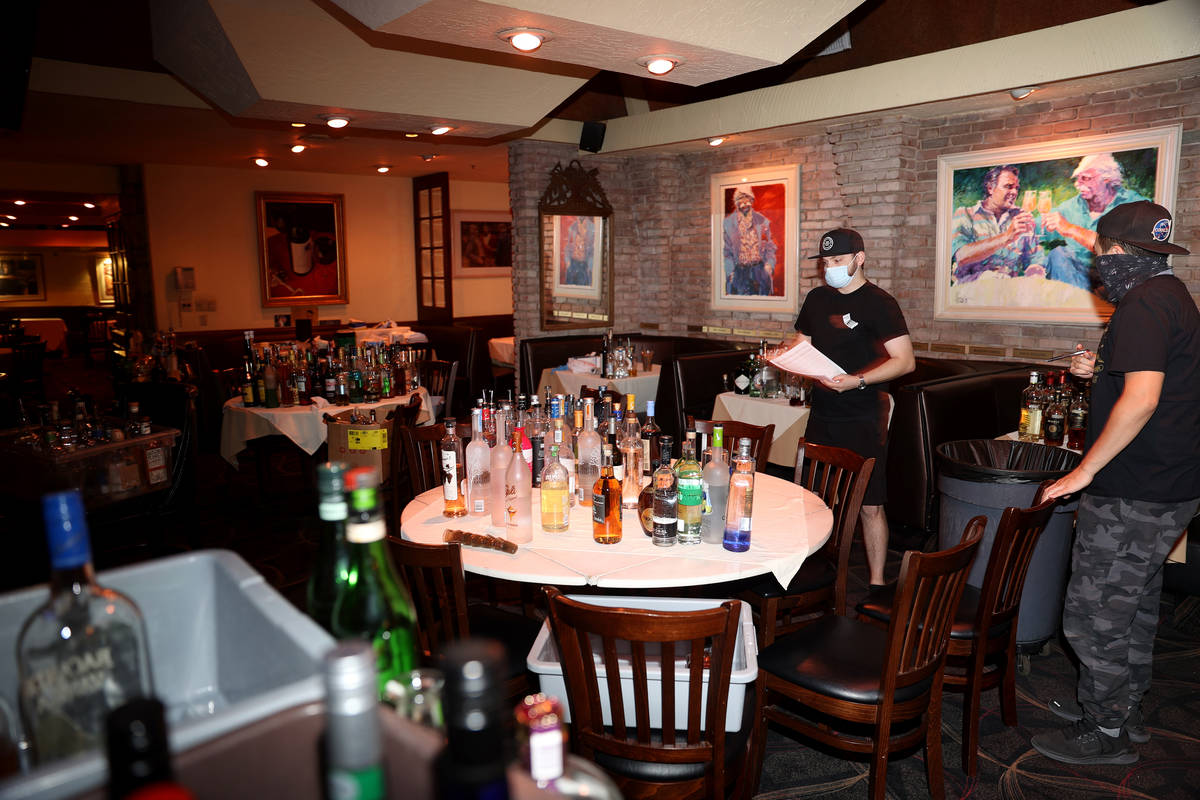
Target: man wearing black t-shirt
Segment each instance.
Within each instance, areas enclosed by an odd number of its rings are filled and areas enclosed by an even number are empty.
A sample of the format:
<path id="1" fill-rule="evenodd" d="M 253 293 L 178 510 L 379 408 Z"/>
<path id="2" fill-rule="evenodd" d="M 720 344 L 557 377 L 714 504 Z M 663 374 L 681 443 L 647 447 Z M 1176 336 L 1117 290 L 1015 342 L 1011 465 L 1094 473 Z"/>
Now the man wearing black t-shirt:
<path id="1" fill-rule="evenodd" d="M 1070 372 L 1092 381 L 1091 411 L 1083 458 L 1078 467 L 1048 489 L 1049 498 L 1081 491 L 1070 577 L 1063 616 L 1064 633 L 1081 663 L 1076 697 L 1051 700 L 1050 710 L 1074 724 L 1032 737 L 1033 747 L 1050 758 L 1072 764 L 1130 764 L 1139 759 L 1130 742 L 1147 742 L 1150 735 L 1142 720 L 1141 701 L 1150 684 L 1153 643 L 1157 628 L 1163 566 L 1170 550 L 1200 505 L 1200 313 L 1185 284 L 1175 277 L 1167 263 L 1167 254 L 1185 254 L 1189 251 L 1168 241 L 1173 220 L 1166 209 L 1145 200 L 1119 205 L 1098 220 L 1095 265 L 1116 308 L 1096 352 L 1074 357 Z"/>
<path id="2" fill-rule="evenodd" d="M 854 229 L 834 229 L 824 234 L 819 242 L 818 267 L 827 285 L 809 291 L 794 326 L 798 332 L 790 347 L 805 339 L 845 370 L 844 374 L 821 380 L 814 393 L 804 438 L 811 443 L 842 447 L 876 461 L 864 498 L 861 517 L 871 585 L 883 584 L 889 530 L 883 508 L 887 492 L 885 473 L 887 435 L 891 404 L 886 382 L 912 371 L 916 365 L 906 322 L 893 296 L 866 280 L 864 241 Z"/>

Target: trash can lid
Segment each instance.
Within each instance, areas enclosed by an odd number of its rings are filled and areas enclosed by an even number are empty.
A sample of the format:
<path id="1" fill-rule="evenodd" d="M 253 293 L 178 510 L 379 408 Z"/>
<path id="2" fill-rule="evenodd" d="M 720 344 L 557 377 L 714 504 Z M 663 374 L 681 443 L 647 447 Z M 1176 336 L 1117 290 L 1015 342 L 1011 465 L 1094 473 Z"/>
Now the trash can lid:
<path id="1" fill-rule="evenodd" d="M 1074 451 L 1042 444 L 1002 439 L 969 439 L 943 443 L 935 448 L 938 470 L 943 475 L 983 483 L 1039 483 L 1048 479 L 1061 477 L 1078 465 L 1082 457 Z"/>

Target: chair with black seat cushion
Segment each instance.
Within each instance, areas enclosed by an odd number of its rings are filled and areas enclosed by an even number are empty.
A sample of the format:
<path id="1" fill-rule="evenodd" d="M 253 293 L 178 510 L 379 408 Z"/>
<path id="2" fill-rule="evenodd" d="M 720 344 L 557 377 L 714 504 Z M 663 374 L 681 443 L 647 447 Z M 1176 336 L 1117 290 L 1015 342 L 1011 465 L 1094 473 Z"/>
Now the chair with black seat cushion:
<path id="1" fill-rule="evenodd" d="M 739 602 L 730 599 L 713 608 L 693 611 L 666 611 L 592 605 L 566 597 L 553 587 L 545 587 L 550 623 L 563 668 L 573 731 L 571 741 L 578 754 L 604 768 L 614 779 L 625 798 L 721 798 L 743 770 L 752 726 L 746 721 L 738 733 L 726 733 L 726 713 L 738 628 Z M 656 687 L 648 678 L 649 671 L 662 663 L 673 663 L 674 669 L 659 670 L 662 682 Z M 651 728 L 650 716 L 652 705 L 661 708 L 662 727 Z M 602 697 L 607 697 L 611 719 L 603 719 Z M 676 709 L 676 697 L 686 698 L 686 708 Z M 685 686 L 676 686 L 680 672 L 686 672 Z M 626 719 L 626 703 L 633 706 L 633 719 Z"/>
<path id="2" fill-rule="evenodd" d="M 1017 725 L 1015 687 L 1017 622 L 1022 592 L 1035 547 L 1053 512 L 1056 500 L 1037 502 L 1052 481 L 1047 481 L 1040 488 L 1033 507 L 1025 509 L 1005 508 L 997 527 L 981 588 L 967 585 L 952 623 L 944 682 L 948 690 L 964 693 L 962 760 L 964 771 L 970 776 L 977 775 L 978 730 L 982 691 L 999 687 L 1003 723 L 1009 727 Z M 890 619 L 895 601 L 895 584 L 874 593 L 857 607 L 860 619 L 885 626 Z"/>
<path id="3" fill-rule="evenodd" d="M 698 458 L 710 441 L 713 427 L 718 426 L 723 427 L 724 447 L 731 455 L 736 455 L 739 438 L 750 438 L 752 443 L 751 455 L 755 460 L 757 471 L 763 472 L 769 459 L 775 427 L 773 423 L 762 426 L 734 421 L 716 421 L 704 419 L 698 419 L 688 416 L 686 420 L 687 429 L 695 430 L 697 437 L 697 454 Z"/>
<path id="4" fill-rule="evenodd" d="M 670 363 L 671 375 L 661 375 L 658 398 L 666 402 L 656 408 L 657 420 L 663 431 L 678 438 L 685 429 L 687 415 L 701 420 L 711 416 L 716 396 L 727 389 L 723 376 L 731 380 L 739 368 L 746 363 L 747 350 L 731 350 L 708 352 L 676 356 Z M 663 381 L 671 381 L 671 389 L 664 391 Z"/>
<path id="5" fill-rule="evenodd" d="M 833 613 L 840 616 L 846 614 L 846 587 L 851 549 L 866 487 L 875 464 L 875 458 L 866 459 L 846 449 L 802 442 L 798 450 L 794 482 L 819 495 L 833 513 L 833 525 L 830 537 L 822 548 L 805 560 L 787 587 L 781 587 L 776 579 L 768 574 L 751 580 L 739 593 L 739 598 L 749 603 L 754 611 L 760 646 L 767 647 L 778 637 L 796 630 L 813 621 L 815 615 Z"/>
<path id="6" fill-rule="evenodd" d="M 441 485 L 442 481 L 442 474 L 439 444 L 445 433 L 445 426 L 441 424 L 425 426 L 396 426 L 396 436 L 404 451 L 412 497 Z M 470 422 L 456 422 L 456 432 L 465 442 L 469 440 L 472 432 Z M 393 491 L 402 487 L 396 486 Z"/>
<path id="7" fill-rule="evenodd" d="M 505 647 L 508 659 L 505 679 L 505 696 L 514 702 L 531 690 L 525 660 L 540 629 L 538 621 L 488 605 L 468 605 L 460 544 L 430 545 L 416 544 L 389 535 L 388 544 L 399 571 L 412 596 L 417 613 L 419 646 L 427 663 L 437 664 L 449 643 L 475 635 L 499 640 Z"/>
<path id="8" fill-rule="evenodd" d="M 417 362 L 417 369 L 421 386 L 425 387 L 431 397 L 442 397 L 442 413 L 447 416 L 452 415 L 452 411 L 455 393 L 455 386 L 459 365 L 459 361 L 449 361 L 426 359 Z"/>
<path id="9" fill-rule="evenodd" d="M 951 625 L 986 519 L 978 516 L 968 523 L 960 545 L 935 553 L 906 552 L 902 560 L 893 615 L 886 631 L 852 617 L 829 615 L 759 651 L 759 704 L 752 774 L 760 774 L 767 723 L 774 722 L 833 749 L 870 757 L 869 797 L 882 800 L 886 791 L 886 770 L 890 754 L 924 743 L 927 781 L 932 798 L 944 797 L 941 733 L 942 676 Z"/>

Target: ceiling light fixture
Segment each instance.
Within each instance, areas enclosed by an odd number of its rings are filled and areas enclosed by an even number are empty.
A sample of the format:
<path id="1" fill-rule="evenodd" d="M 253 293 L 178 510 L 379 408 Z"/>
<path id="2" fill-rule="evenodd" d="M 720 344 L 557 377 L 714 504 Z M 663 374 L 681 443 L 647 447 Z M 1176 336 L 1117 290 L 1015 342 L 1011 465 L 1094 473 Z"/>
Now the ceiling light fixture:
<path id="1" fill-rule="evenodd" d="M 661 54 L 643 57 L 636 62 L 644 67 L 650 72 L 655 75 L 664 75 L 670 72 L 679 65 L 683 63 L 682 59 L 674 55 Z"/>
<path id="2" fill-rule="evenodd" d="M 419 134 L 411 132 L 407 132 L 404 134 L 405 138 L 417 138 Z"/>
<path id="3" fill-rule="evenodd" d="M 0 222 L 0 227 L 6 227 L 4 228 L 10 227 L 9 223 L 5 222 Z"/>
<path id="4" fill-rule="evenodd" d="M 329 127 L 339 129 L 346 127 L 351 121 L 349 117 L 338 115 L 321 115 L 320 118 L 324 120 Z"/>
<path id="5" fill-rule="evenodd" d="M 376 171 L 381 174 L 385 174 L 390 171 L 390 167 L 386 165 L 376 165 Z"/>
<path id="6" fill-rule="evenodd" d="M 719 136 L 714 137 L 709 137 L 707 140 L 708 145 L 714 147 L 718 146 L 725 141 L 725 137 Z"/>
<path id="7" fill-rule="evenodd" d="M 6 218 L 10 220 L 14 220 L 14 222 L 17 218 L 18 217 L 11 215 L 5 215 Z"/>
<path id="8" fill-rule="evenodd" d="M 14 203 L 15 205 L 22 206 L 26 204 L 26 201 L 22 200 L 15 200 Z"/>
<path id="9" fill-rule="evenodd" d="M 419 157 L 425 162 L 430 162 L 437 158 L 437 154 L 423 154 Z"/>
<path id="10" fill-rule="evenodd" d="M 1027 86 L 1011 89 L 1009 93 L 1014 101 L 1019 101 L 1027 97 L 1039 89 L 1039 86 Z"/>
<path id="11" fill-rule="evenodd" d="M 306 123 L 300 122 L 290 122 L 291 127 L 296 128 L 301 128 L 306 127 Z"/>
<path id="12" fill-rule="evenodd" d="M 68 228 L 70 227 L 69 224 L 64 223 L 60 226 L 63 228 Z"/>
<path id="13" fill-rule="evenodd" d="M 269 160 L 265 158 L 261 157 L 257 157 L 252 159 L 252 163 L 259 167 L 265 167 L 269 166 Z"/>
<path id="14" fill-rule="evenodd" d="M 302 144 L 296 144 L 291 147 L 291 152 L 298 154 L 302 152 L 306 149 L 306 146 Z"/>
<path id="15" fill-rule="evenodd" d="M 92 209 L 97 208 L 95 204 L 90 202 L 86 202 L 82 205 L 88 209 Z"/>
<path id="16" fill-rule="evenodd" d="M 451 126 L 443 125 L 439 125 L 431 128 L 431 133 L 436 136 L 445 134 L 455 129 Z"/>
<path id="17" fill-rule="evenodd" d="M 70 221 L 74 222 L 79 220 L 79 216 L 71 215 L 67 217 Z"/>
<path id="18" fill-rule="evenodd" d="M 504 29 L 496 33 L 497 38 L 507 42 L 516 49 L 522 52 L 531 52 L 536 50 L 545 42 L 550 40 L 554 36 L 548 31 L 536 28 L 522 27 Z"/>

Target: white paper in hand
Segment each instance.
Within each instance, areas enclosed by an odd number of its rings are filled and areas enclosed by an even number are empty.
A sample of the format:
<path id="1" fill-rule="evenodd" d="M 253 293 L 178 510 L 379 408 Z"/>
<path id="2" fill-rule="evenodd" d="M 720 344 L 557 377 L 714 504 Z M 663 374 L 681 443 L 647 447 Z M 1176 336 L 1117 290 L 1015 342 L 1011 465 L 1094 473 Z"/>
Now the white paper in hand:
<path id="1" fill-rule="evenodd" d="M 808 340 L 804 340 L 795 346 L 769 359 L 771 363 L 789 372 L 815 378 L 831 378 L 838 375 L 845 374 L 844 370 L 815 347 Z"/>

